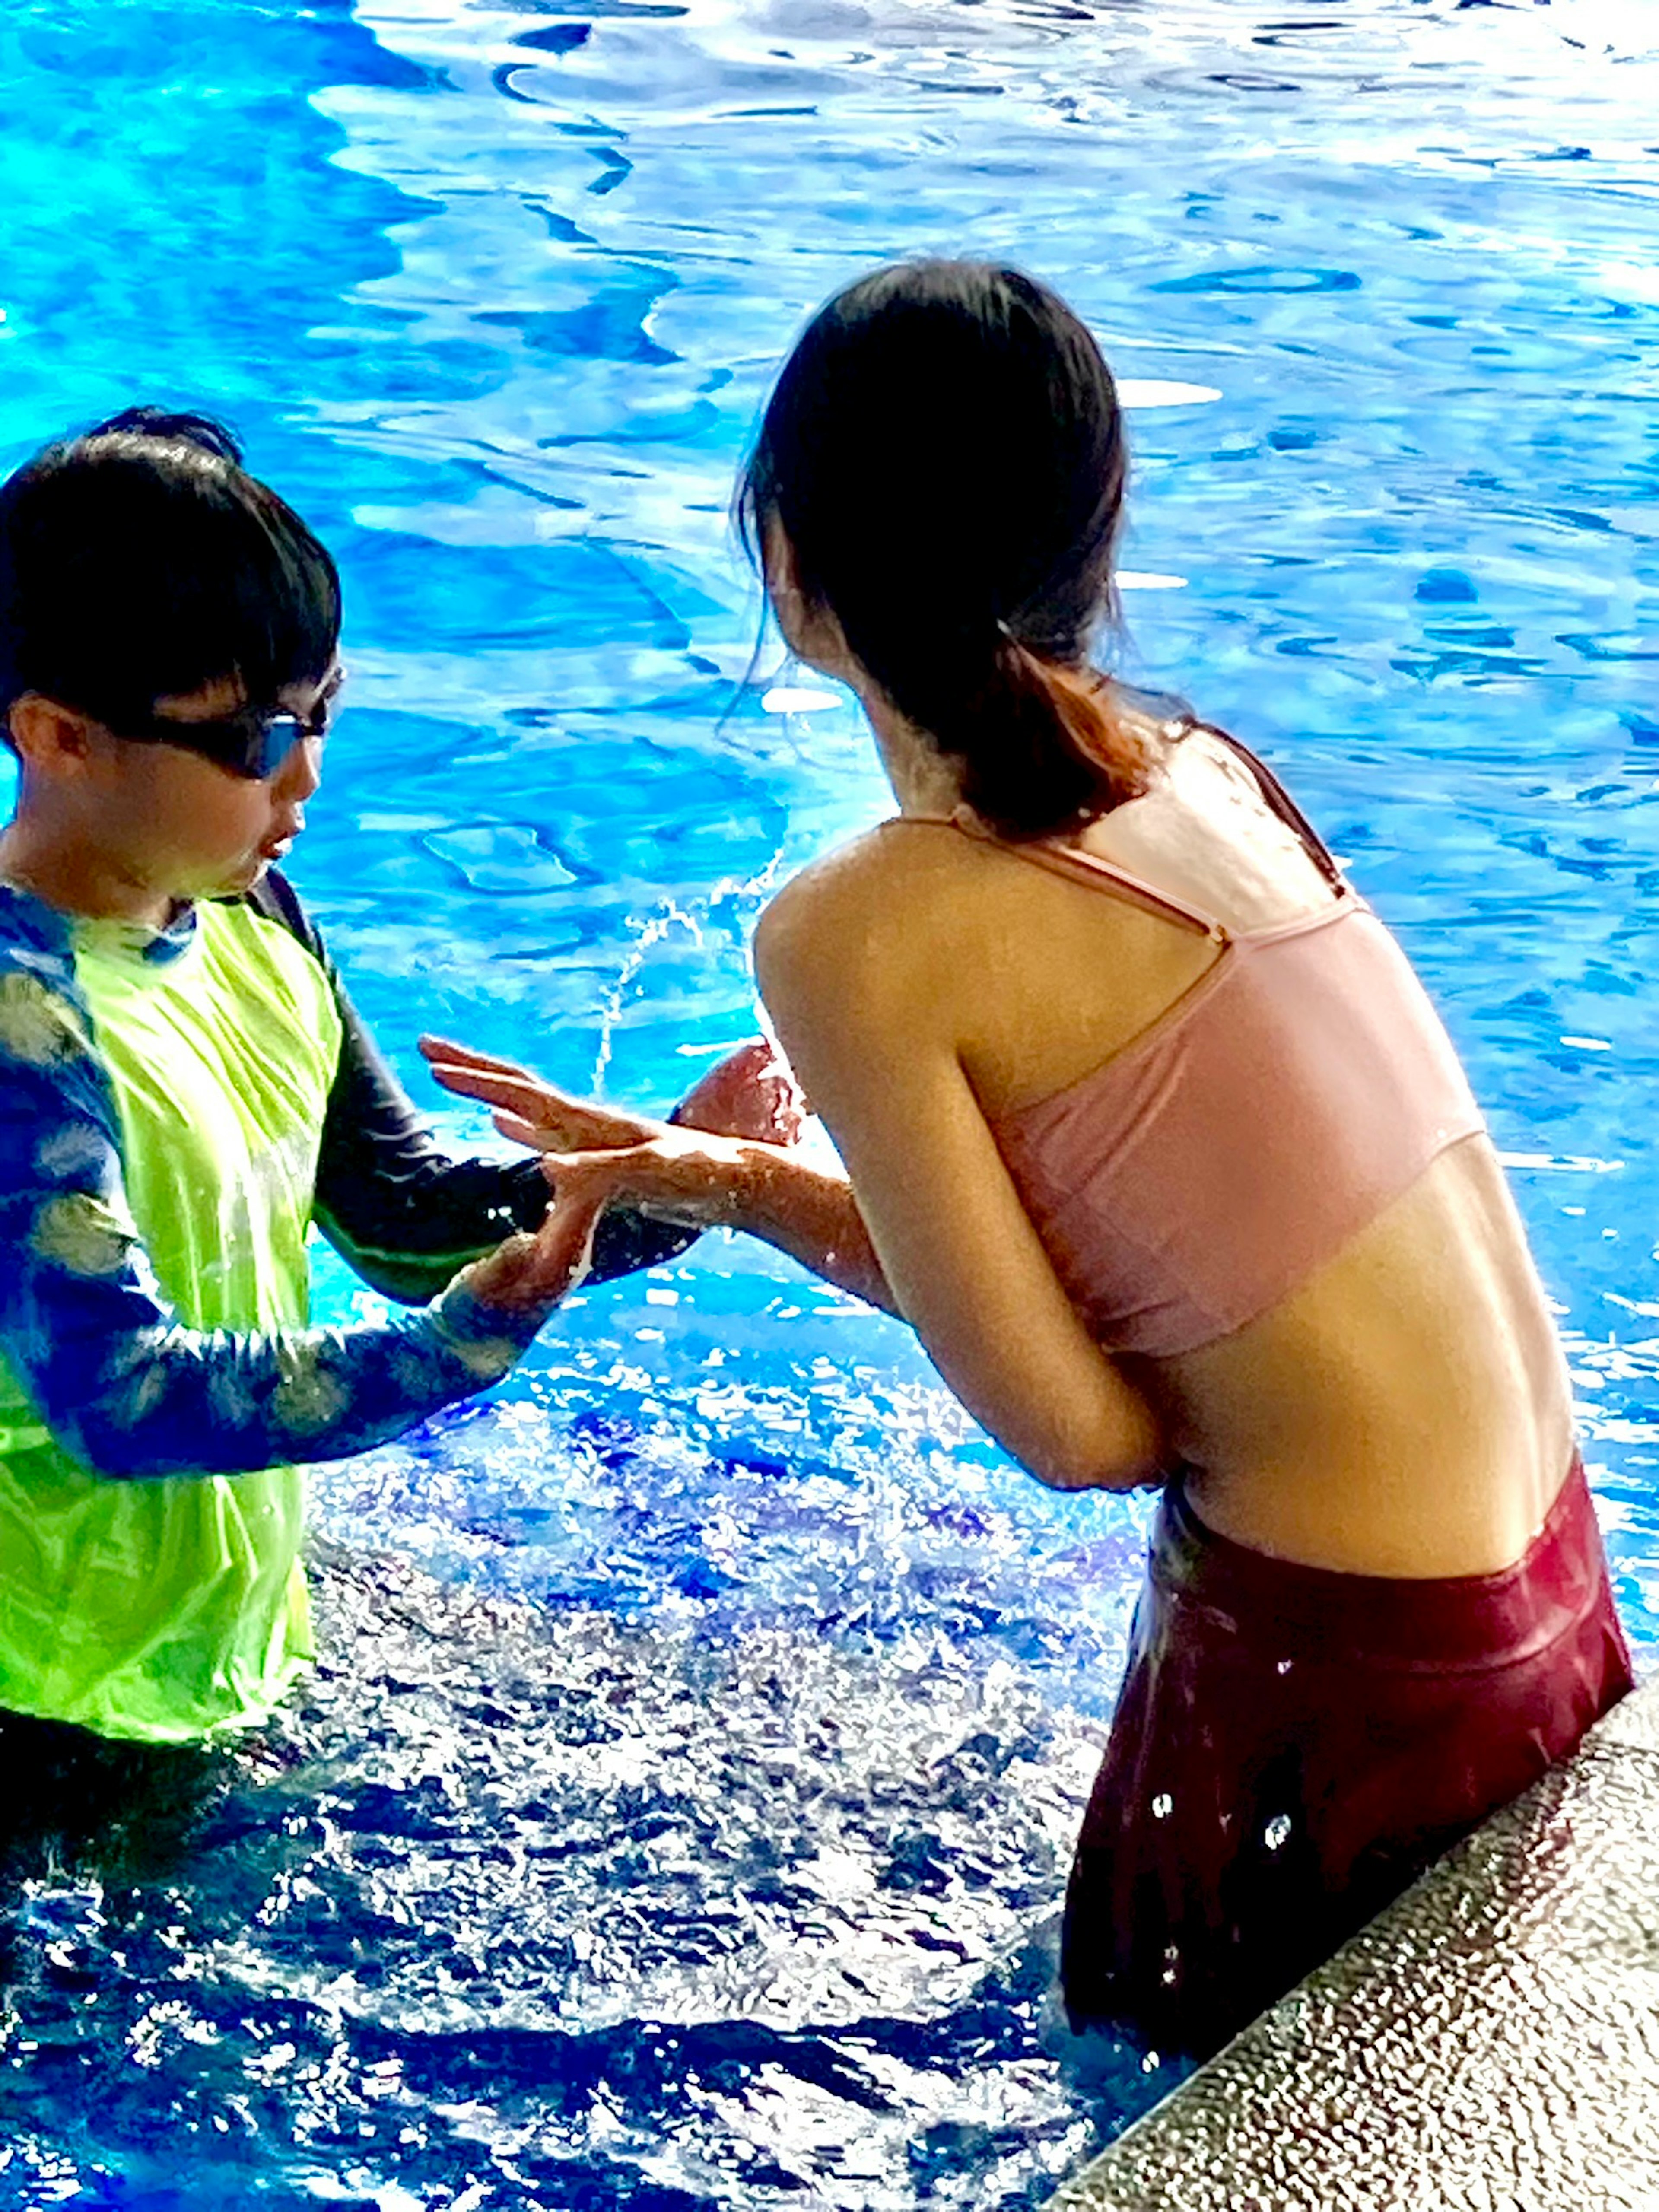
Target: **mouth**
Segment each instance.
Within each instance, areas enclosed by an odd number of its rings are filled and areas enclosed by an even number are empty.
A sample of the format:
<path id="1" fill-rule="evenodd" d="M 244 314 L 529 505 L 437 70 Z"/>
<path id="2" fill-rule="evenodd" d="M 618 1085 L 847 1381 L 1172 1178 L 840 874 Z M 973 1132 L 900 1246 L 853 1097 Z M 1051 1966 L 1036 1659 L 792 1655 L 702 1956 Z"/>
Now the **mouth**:
<path id="1" fill-rule="evenodd" d="M 259 857 L 268 862 L 280 861 L 288 856 L 295 842 L 295 834 L 266 839 L 258 848 Z"/>

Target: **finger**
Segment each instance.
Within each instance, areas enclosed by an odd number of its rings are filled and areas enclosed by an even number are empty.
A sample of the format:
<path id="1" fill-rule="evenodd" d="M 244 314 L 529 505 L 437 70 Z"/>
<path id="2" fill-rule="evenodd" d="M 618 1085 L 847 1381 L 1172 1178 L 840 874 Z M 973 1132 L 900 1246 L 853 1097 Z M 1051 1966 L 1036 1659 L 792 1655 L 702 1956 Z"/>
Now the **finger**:
<path id="1" fill-rule="evenodd" d="M 493 1125 L 498 1132 L 512 1141 L 538 1152 L 558 1154 L 562 1133 L 543 1124 L 531 1121 L 508 1112 L 498 1111 L 492 1115 Z"/>
<path id="2" fill-rule="evenodd" d="M 511 1311 L 544 1310 L 557 1304 L 585 1273 L 590 1262 L 592 1233 L 602 1206 L 592 1200 L 567 1198 L 550 1208 L 541 1225 L 532 1234 L 519 1233 L 477 1265 L 469 1276 L 471 1288 L 486 1305 L 499 1305 Z"/>
<path id="3" fill-rule="evenodd" d="M 425 1033 L 417 1038 L 417 1048 L 428 1059 L 526 1078 L 529 1073 L 520 1064 L 489 1054 L 431 1033 Z"/>
<path id="4" fill-rule="evenodd" d="M 712 1133 L 787 1145 L 799 1134 L 802 1117 L 797 1087 L 788 1066 L 767 1040 L 757 1037 L 726 1054 L 688 1092 L 677 1110 L 676 1119 L 683 1125 Z"/>
<path id="5" fill-rule="evenodd" d="M 757 1035 L 723 1053 L 716 1064 L 721 1067 L 760 1072 L 778 1066 L 776 1050 L 766 1037 Z"/>
<path id="6" fill-rule="evenodd" d="M 535 1143 L 538 1149 L 577 1146 L 597 1148 L 639 1143 L 653 1133 L 657 1126 L 637 1117 L 618 1115 L 573 1097 L 542 1080 L 520 1073 L 512 1077 L 433 1062 L 429 1069 L 435 1080 L 452 1092 L 480 1101 L 542 1133 L 539 1139 L 524 1138 L 516 1131 L 506 1132 L 518 1141 Z"/>
<path id="7" fill-rule="evenodd" d="M 630 1133 L 620 1146 L 605 1146 L 591 1130 L 574 1134 L 539 1121 L 533 1121 L 503 1110 L 492 1115 L 493 1124 L 499 1133 L 514 1142 L 545 1156 L 550 1163 L 557 1163 L 562 1171 L 564 1162 L 592 1146 L 606 1152 L 630 1150 L 635 1140 Z M 553 1180 L 553 1166 L 548 1165 L 549 1180 Z"/>
<path id="8" fill-rule="evenodd" d="M 678 1121 L 684 1126 L 710 1130 L 734 1117 L 753 1111 L 757 1087 L 771 1060 L 763 1039 L 757 1039 L 723 1056 L 702 1075 L 681 1099 L 676 1110 Z"/>
<path id="9" fill-rule="evenodd" d="M 428 1063 L 429 1073 L 442 1086 L 459 1094 L 489 1102 L 514 1100 L 522 1105 L 546 1096 L 544 1086 L 520 1071 L 516 1073 L 478 1068 L 469 1064 L 433 1060 Z"/>
<path id="10" fill-rule="evenodd" d="M 556 1196 L 536 1236 L 538 1243 L 550 1252 L 566 1248 L 590 1231 L 605 1206 L 604 1193 L 595 1188 L 568 1189 Z"/>
<path id="11" fill-rule="evenodd" d="M 429 1064 L 429 1072 L 441 1086 L 453 1092 L 554 1127 L 563 1115 L 584 1120 L 589 1111 L 536 1079 L 521 1074 L 513 1076 L 436 1062 Z"/>
<path id="12" fill-rule="evenodd" d="M 532 1278 L 545 1295 L 561 1298 L 582 1278 L 591 1263 L 592 1246 L 597 1224 L 605 1206 L 602 1198 L 565 1196 L 554 1205 L 536 1237 L 536 1250 L 529 1267 Z"/>

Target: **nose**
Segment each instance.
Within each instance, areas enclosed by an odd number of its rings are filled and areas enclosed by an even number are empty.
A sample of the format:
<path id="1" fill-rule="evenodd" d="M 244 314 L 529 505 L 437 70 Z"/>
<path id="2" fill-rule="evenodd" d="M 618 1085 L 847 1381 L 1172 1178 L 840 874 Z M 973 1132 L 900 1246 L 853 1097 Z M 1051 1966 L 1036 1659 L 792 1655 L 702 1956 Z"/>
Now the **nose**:
<path id="1" fill-rule="evenodd" d="M 304 738 L 294 747 L 270 781 L 272 797 L 282 803 L 300 808 L 317 793 L 321 782 L 321 740 L 317 738 Z"/>

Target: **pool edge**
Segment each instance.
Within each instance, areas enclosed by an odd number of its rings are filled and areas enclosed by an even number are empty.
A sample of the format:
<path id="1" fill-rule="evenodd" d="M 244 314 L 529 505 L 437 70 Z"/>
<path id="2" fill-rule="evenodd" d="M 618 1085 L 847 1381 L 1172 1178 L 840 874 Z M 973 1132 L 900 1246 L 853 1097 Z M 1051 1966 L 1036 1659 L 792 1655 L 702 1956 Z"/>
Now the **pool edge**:
<path id="1" fill-rule="evenodd" d="M 1490 2207 L 1506 2212 L 1620 2212 L 1659 2204 L 1659 1681 L 1626 1698 L 1566 1760 L 1449 1855 L 1344 1948 L 1128 2130 L 1052 2198 L 1048 2212 L 1425 2212 L 1434 2206 Z"/>

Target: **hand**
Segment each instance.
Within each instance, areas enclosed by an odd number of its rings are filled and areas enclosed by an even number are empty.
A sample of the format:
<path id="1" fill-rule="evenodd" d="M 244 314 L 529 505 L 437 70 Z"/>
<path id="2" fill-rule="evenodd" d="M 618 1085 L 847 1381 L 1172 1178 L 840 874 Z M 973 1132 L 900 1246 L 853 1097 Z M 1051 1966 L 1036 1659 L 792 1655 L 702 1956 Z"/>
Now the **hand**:
<path id="1" fill-rule="evenodd" d="M 586 1204 L 599 1212 L 614 1201 L 659 1220 L 695 1228 L 744 1225 L 752 1191 L 765 1171 L 768 1152 L 743 1139 L 693 1131 L 677 1125 L 661 1125 L 654 1136 L 629 1146 L 544 1156 L 543 1169 L 556 1194 L 556 1209 Z M 779 1147 L 769 1156 L 776 1161 Z"/>
<path id="2" fill-rule="evenodd" d="M 787 1146 L 799 1139 L 809 1109 L 790 1068 L 767 1038 L 757 1037 L 723 1057 L 684 1095 L 673 1115 L 676 1125 L 715 1133 Z"/>
<path id="3" fill-rule="evenodd" d="M 551 1310 L 587 1273 L 594 1231 L 606 1200 L 589 1187 L 559 1193 L 538 1231 L 517 1233 L 464 1272 L 462 1279 L 471 1295 L 485 1305 L 519 1314 L 543 1314 Z"/>
<path id="4" fill-rule="evenodd" d="M 490 1106 L 498 1131 L 543 1154 L 543 1170 L 557 1193 L 551 1222 L 568 1219 L 567 1208 L 601 1211 L 614 1200 L 677 1225 L 738 1227 L 761 1237 L 852 1294 L 890 1312 L 897 1310 L 844 1175 L 807 1167 L 791 1150 L 809 1110 L 786 1064 L 759 1038 L 722 1060 L 685 1097 L 674 1125 L 578 1100 L 513 1063 L 429 1036 L 420 1042 L 435 1078 L 447 1090 Z M 483 1267 L 512 1264 L 506 1247 Z"/>
<path id="5" fill-rule="evenodd" d="M 437 1082 L 452 1091 L 491 1106 L 495 1128 L 514 1140 L 542 1152 L 609 1150 L 652 1143 L 671 1126 L 653 1119 L 580 1101 L 517 1065 L 436 1037 L 422 1036 L 419 1043 Z M 757 1038 L 721 1060 L 687 1093 L 676 1114 L 679 1125 L 767 1143 L 791 1145 L 799 1135 L 807 1109 L 791 1073 L 765 1040 Z"/>

